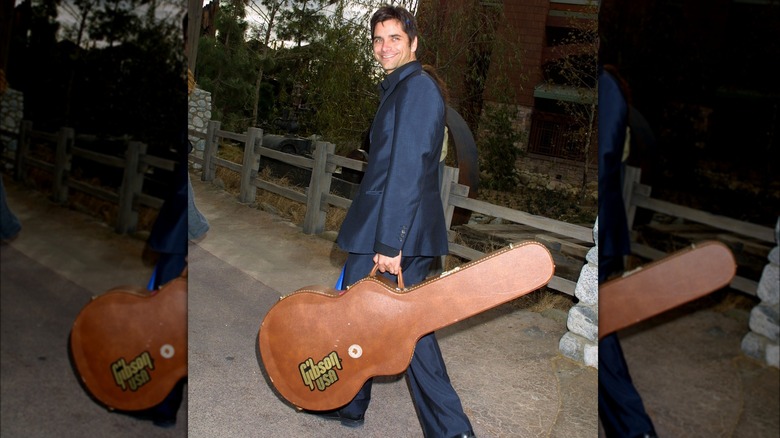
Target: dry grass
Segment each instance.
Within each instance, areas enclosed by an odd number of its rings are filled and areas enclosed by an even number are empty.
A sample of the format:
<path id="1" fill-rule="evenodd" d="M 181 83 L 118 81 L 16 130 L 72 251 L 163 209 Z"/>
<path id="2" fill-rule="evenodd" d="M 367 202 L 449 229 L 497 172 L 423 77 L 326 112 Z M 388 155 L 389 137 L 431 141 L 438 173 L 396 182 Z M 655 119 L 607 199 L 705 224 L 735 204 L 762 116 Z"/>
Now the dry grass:
<path id="1" fill-rule="evenodd" d="M 112 226 L 118 222 L 118 203 L 105 200 L 72 188 L 68 190 L 68 195 L 65 207 L 72 209 L 96 218 Z M 36 190 L 50 196 L 53 195 L 54 176 L 50 171 L 34 167 L 29 167 L 26 182 Z M 142 206 L 138 207 L 138 216 L 137 231 L 146 232 L 150 231 L 158 214 L 158 210 L 149 207 Z M 98 177 L 84 177 L 78 168 L 68 176 L 69 180 L 82 182 L 112 192 L 117 192 L 118 188 L 105 185 Z M 55 159 L 54 151 L 50 145 L 42 144 L 36 144 L 31 147 L 31 156 L 44 162 L 53 163 Z"/>
<path id="2" fill-rule="evenodd" d="M 225 141 L 219 145 L 218 152 L 219 157 L 232 162 L 237 163 L 242 163 L 243 159 L 243 149 L 238 145 L 228 141 Z"/>
<path id="3" fill-rule="evenodd" d="M 238 194 L 240 191 L 240 175 L 236 172 L 226 168 L 222 167 L 217 167 L 215 176 L 224 183 L 223 189 L 232 194 Z"/>
<path id="4" fill-rule="evenodd" d="M 511 302 L 512 306 L 517 308 L 539 313 L 552 309 L 562 310 L 567 312 L 576 302 L 574 298 L 563 293 L 544 287 L 539 290 L 523 296 Z"/>
<path id="5" fill-rule="evenodd" d="M 67 207 L 100 219 L 102 221 L 112 226 L 116 225 L 119 217 L 119 207 L 117 203 L 104 200 L 88 194 L 72 189 L 68 192 Z M 150 232 L 159 213 L 158 210 L 150 207 L 142 206 L 138 206 L 138 221 L 136 227 L 136 232 Z M 99 182 L 94 179 L 89 181 L 83 181 L 94 186 L 101 187 Z M 116 188 L 102 186 L 106 190 L 116 191 Z"/>
<path id="6" fill-rule="evenodd" d="M 258 188 L 254 204 L 260 208 L 270 206 L 273 213 L 278 214 L 284 218 L 300 226 L 303 224 L 306 212 L 306 205 L 277 194 Z M 222 180 L 225 190 L 237 196 L 240 192 L 240 175 L 236 172 L 219 166 L 216 171 L 216 177 Z M 325 230 L 330 231 L 338 231 L 347 212 L 340 208 L 329 206 L 326 211 Z M 272 174 L 271 169 L 267 167 L 262 170 L 259 176 L 262 180 L 305 194 L 304 188 L 298 187 L 290 183 L 286 177 L 277 177 Z M 241 163 L 243 159 L 243 151 L 237 146 L 230 144 L 222 144 L 219 149 L 219 157 L 237 163 Z"/>
<path id="7" fill-rule="evenodd" d="M 740 310 L 748 310 L 748 311 L 758 304 L 759 300 L 758 298 L 749 296 L 743 293 L 736 291 L 728 290 L 723 293 L 721 297 L 714 296 L 716 301 L 711 309 L 716 312 L 725 313 L 731 310 L 737 309 Z"/>
<path id="8" fill-rule="evenodd" d="M 533 189 L 519 184 L 513 191 L 500 191 L 483 188 L 479 189 L 478 199 L 496 205 L 502 206 L 561 221 L 588 227 L 592 227 L 597 214 L 597 204 L 590 199 L 580 200 L 576 195 L 569 195 L 556 191 L 543 188 Z"/>

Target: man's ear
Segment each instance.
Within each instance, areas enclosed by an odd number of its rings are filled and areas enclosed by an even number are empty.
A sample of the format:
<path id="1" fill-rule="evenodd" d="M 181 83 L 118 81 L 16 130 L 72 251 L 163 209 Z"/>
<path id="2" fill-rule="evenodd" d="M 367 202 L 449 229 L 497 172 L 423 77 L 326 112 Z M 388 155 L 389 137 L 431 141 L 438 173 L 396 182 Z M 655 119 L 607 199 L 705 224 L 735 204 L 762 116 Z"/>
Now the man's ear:
<path id="1" fill-rule="evenodd" d="M 414 53 L 416 52 L 418 42 L 418 38 L 416 37 L 412 40 L 411 44 L 410 49 L 411 47 L 411 52 Z"/>

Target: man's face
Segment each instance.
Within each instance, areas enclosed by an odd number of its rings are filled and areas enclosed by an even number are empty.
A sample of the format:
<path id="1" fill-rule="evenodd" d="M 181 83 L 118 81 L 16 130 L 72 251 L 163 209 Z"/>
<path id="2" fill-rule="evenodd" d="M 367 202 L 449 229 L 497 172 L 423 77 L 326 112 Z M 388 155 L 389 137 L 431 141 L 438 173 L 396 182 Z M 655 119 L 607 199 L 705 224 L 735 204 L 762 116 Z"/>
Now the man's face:
<path id="1" fill-rule="evenodd" d="M 404 31 L 399 20 L 395 19 L 391 19 L 376 24 L 373 35 L 373 49 L 375 58 L 381 65 L 387 74 L 391 73 L 396 69 L 411 61 L 415 60 L 415 53 L 417 46 L 417 38 L 410 42 L 408 36 Z"/>

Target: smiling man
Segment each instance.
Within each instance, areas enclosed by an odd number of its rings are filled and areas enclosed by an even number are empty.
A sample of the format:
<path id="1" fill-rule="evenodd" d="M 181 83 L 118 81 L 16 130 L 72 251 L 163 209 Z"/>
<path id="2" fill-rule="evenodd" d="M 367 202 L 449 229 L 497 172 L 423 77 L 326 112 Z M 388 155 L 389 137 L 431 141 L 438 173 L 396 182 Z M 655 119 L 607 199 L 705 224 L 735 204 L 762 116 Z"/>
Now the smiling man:
<path id="1" fill-rule="evenodd" d="M 396 19 L 390 19 L 383 22 L 377 23 L 372 36 L 372 42 L 375 57 L 388 75 L 395 71 L 397 68 L 415 60 L 415 54 L 417 46 L 417 37 L 410 41 L 410 37 L 406 33 L 400 21 Z"/>
<path id="2" fill-rule="evenodd" d="M 435 257 L 447 254 L 448 248 L 445 220 L 439 193 L 438 169 L 445 127 L 445 104 L 435 80 L 424 71 L 415 54 L 418 44 L 417 29 L 414 17 L 402 7 L 385 6 L 376 11 L 371 20 L 372 44 L 375 58 L 387 75 L 380 85 L 381 100 L 370 131 L 370 152 L 367 168 L 357 196 L 353 202 L 342 225 L 337 242 L 348 253 L 343 284 L 350 285 L 366 276 L 376 264 L 381 273 L 395 282 L 402 271 L 405 286 L 412 286 L 424 280 Z M 471 425 L 451 384 L 435 337 L 433 333 L 420 338 L 406 374 L 424 437 L 474 437 Z M 370 401 L 371 381 L 368 381 L 351 403 L 341 409 L 324 414 L 328 418 L 341 420 L 342 424 L 353 427 L 362 425 Z"/>

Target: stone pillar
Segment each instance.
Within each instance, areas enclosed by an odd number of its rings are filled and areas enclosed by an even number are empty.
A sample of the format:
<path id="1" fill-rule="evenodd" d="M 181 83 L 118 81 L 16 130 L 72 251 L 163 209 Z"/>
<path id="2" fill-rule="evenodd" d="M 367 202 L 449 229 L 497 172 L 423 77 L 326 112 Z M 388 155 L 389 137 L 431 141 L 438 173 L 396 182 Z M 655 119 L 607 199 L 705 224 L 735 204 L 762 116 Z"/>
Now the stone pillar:
<path id="1" fill-rule="evenodd" d="M 780 351 L 779 347 L 780 333 L 779 317 L 780 313 L 780 231 L 780 218 L 778 218 L 775 229 L 775 238 L 778 245 L 771 250 L 768 257 L 769 262 L 764 269 L 758 285 L 757 294 L 761 300 L 759 304 L 752 309 L 749 322 L 750 332 L 743 338 L 741 346 L 745 354 L 776 368 L 780 368 Z"/>
<path id="2" fill-rule="evenodd" d="M 586 254 L 586 263 L 582 269 L 575 288 L 575 296 L 580 301 L 571 308 L 568 315 L 567 326 L 569 330 L 559 341 L 559 349 L 563 355 L 593 368 L 598 368 L 598 217 L 594 226 L 594 241 L 596 245 Z"/>
<path id="3" fill-rule="evenodd" d="M 195 88 L 190 95 L 188 101 L 188 127 L 190 131 L 195 131 L 201 134 L 205 137 L 207 130 L 208 123 L 211 119 L 212 114 L 211 110 L 212 106 L 211 93 L 201 89 Z M 193 153 L 202 159 L 205 143 L 204 138 L 192 135 L 188 137 L 194 148 Z"/>

